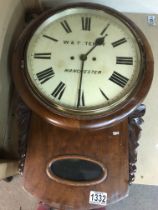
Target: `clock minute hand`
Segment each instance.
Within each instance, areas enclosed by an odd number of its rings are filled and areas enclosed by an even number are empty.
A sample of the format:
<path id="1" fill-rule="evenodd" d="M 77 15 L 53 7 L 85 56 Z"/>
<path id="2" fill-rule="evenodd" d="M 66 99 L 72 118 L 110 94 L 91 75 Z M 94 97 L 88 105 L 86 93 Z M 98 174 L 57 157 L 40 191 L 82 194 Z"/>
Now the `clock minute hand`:
<path id="1" fill-rule="evenodd" d="M 90 54 L 96 47 L 104 44 L 105 37 L 108 35 L 106 34 L 102 37 L 100 37 L 95 40 L 94 45 L 86 54 L 83 54 L 86 56 Z"/>
<path id="2" fill-rule="evenodd" d="M 81 106 L 80 105 L 81 93 L 82 80 L 83 76 L 84 64 L 86 59 L 87 58 L 83 56 L 83 57 L 82 59 L 82 54 L 80 58 L 82 62 L 81 65 L 81 71 L 79 85 L 78 94 L 78 98 L 77 107 Z"/>

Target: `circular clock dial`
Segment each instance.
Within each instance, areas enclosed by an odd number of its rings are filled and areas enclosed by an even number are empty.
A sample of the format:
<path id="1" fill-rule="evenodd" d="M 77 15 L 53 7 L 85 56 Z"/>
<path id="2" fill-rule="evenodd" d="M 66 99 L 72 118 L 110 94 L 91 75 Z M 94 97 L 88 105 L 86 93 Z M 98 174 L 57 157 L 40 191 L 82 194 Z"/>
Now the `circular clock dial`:
<path id="1" fill-rule="evenodd" d="M 30 82 L 33 89 L 42 101 L 51 107 L 71 113 L 84 114 L 96 114 L 108 111 L 113 109 L 125 100 L 135 88 L 141 75 L 141 55 L 139 47 L 135 37 L 126 24 L 114 16 L 103 11 L 99 10 L 79 8 L 72 8 L 57 13 L 46 19 L 36 30 L 30 40 L 26 51 L 27 63 L 27 77 Z"/>

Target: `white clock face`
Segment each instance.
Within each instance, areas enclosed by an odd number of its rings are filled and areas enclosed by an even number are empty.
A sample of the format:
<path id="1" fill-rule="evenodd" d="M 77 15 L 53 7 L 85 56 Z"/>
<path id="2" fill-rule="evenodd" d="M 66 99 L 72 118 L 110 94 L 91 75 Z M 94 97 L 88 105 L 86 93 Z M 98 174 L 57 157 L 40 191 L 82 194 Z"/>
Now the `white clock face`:
<path id="1" fill-rule="evenodd" d="M 139 48 L 136 39 L 127 26 L 115 17 L 102 11 L 98 10 L 78 8 L 72 8 L 58 13 L 50 17 L 42 23 L 34 33 L 28 45 L 26 54 L 27 58 L 27 74 L 32 86 L 41 99 L 51 106 L 63 110 L 74 113 L 87 114 L 95 114 L 111 110 L 124 101 L 135 87 L 141 74 L 141 57 Z"/>

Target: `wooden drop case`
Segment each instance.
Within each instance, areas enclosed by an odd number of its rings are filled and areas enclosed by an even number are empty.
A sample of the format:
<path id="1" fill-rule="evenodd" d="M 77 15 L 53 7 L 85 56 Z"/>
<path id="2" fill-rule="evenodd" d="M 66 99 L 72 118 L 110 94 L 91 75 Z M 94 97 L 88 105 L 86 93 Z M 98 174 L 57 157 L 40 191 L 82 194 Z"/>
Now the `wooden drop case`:
<path id="1" fill-rule="evenodd" d="M 108 8 L 109 12 L 120 18 L 128 23 L 130 28 L 135 31 L 140 41 L 144 58 L 144 74 L 136 88 L 127 100 L 119 107 L 111 112 L 96 118 L 81 119 L 71 118 L 49 109 L 37 100 L 30 90 L 24 74 L 25 64 L 25 48 L 32 33 L 43 20 L 45 18 L 57 11 L 49 11 L 40 16 L 26 28 L 16 44 L 12 59 L 12 73 L 16 88 L 24 101 L 31 110 L 28 128 L 24 133 L 26 137 L 27 146 L 23 177 L 24 175 L 24 186 L 26 190 L 51 206 L 60 209 L 94 209 L 99 207 L 99 205 L 89 203 L 91 191 L 107 193 L 103 206 L 116 202 L 120 200 L 128 195 L 128 185 L 133 181 L 135 169 L 137 142 L 140 130 L 140 126 L 145 109 L 143 105 L 140 105 L 147 93 L 150 87 L 153 75 L 153 59 L 150 47 L 146 39 L 140 30 L 128 19 L 113 10 Z M 74 6 L 80 6 L 98 8 L 107 10 L 107 8 L 99 5 L 91 4 L 77 4 Z M 74 5 L 61 8 L 65 9 Z"/>

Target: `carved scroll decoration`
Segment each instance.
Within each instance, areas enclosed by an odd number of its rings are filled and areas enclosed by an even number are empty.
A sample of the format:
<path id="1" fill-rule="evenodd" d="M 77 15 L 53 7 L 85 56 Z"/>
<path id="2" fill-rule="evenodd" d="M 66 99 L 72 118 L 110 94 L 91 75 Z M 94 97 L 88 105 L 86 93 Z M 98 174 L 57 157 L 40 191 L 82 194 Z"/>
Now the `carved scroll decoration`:
<path id="1" fill-rule="evenodd" d="M 17 103 L 16 114 L 17 120 L 19 131 L 19 160 L 20 158 L 19 165 L 19 172 L 22 176 L 23 172 L 25 159 L 26 156 L 27 140 L 26 140 L 28 132 L 30 118 L 31 112 L 27 106 L 24 103 L 19 96 L 18 98 L 17 96 Z"/>
<path id="2" fill-rule="evenodd" d="M 129 140 L 129 184 L 131 184 L 135 179 L 136 168 L 137 156 L 137 148 L 139 145 L 138 141 L 140 137 L 141 130 L 141 124 L 144 122 L 142 118 L 144 116 L 145 112 L 146 109 L 144 104 L 140 104 L 137 109 L 129 116 L 128 120 Z"/>

